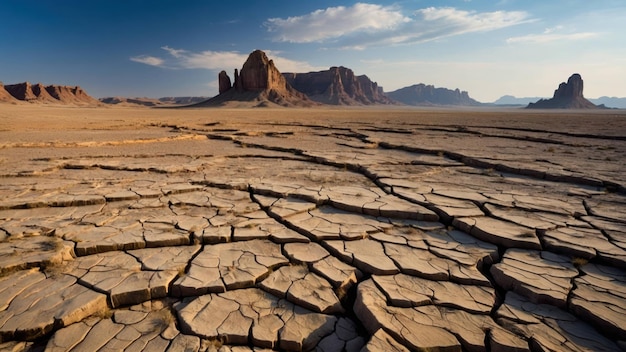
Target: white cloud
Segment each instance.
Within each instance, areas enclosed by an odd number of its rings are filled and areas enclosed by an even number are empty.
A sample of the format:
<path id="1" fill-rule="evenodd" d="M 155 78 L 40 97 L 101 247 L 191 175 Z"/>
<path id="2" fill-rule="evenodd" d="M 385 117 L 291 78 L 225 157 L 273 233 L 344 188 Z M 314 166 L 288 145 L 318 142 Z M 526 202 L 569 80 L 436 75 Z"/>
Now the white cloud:
<path id="1" fill-rule="evenodd" d="M 290 17 L 285 19 L 275 18 L 269 19 L 265 24 L 268 31 L 273 34 L 273 40 L 296 43 L 331 42 L 343 49 L 362 50 L 370 46 L 409 44 L 425 42 L 468 33 L 490 31 L 533 21 L 525 11 L 505 11 L 485 12 L 465 11 L 450 7 L 437 8 L 433 7 L 418 10 L 406 15 L 398 8 L 370 4 L 358 3 L 351 7 L 330 7 L 324 10 L 318 10 L 302 16 Z"/>
<path id="2" fill-rule="evenodd" d="M 165 50 L 171 55 L 178 58 L 179 57 L 186 51 L 184 50 L 170 48 L 169 46 L 164 46 L 160 48 L 164 50 Z"/>
<path id="3" fill-rule="evenodd" d="M 268 31 L 274 34 L 273 39 L 277 41 L 299 43 L 321 42 L 329 39 L 341 37 L 355 32 L 382 31 L 389 31 L 410 20 L 394 7 L 386 7 L 375 4 L 357 3 L 350 7 L 340 6 L 317 10 L 302 16 L 289 17 L 285 19 L 277 18 L 270 18 L 264 24 Z"/>
<path id="4" fill-rule="evenodd" d="M 510 44 L 517 43 L 545 43 L 557 41 L 569 41 L 584 40 L 596 37 L 600 34 L 599 33 L 593 32 L 584 32 L 565 34 L 554 33 L 553 31 L 546 31 L 541 34 L 534 34 L 509 38 L 505 41 Z"/>
<path id="5" fill-rule="evenodd" d="M 155 66 L 159 67 L 163 65 L 165 61 L 162 59 L 157 57 L 142 55 L 140 56 L 131 57 L 130 60 L 136 62 L 148 65 Z"/>
<path id="6" fill-rule="evenodd" d="M 170 56 L 168 60 L 146 55 L 131 57 L 131 60 L 137 62 L 149 65 L 177 69 L 194 69 L 225 70 L 230 73 L 236 68 L 241 68 L 249 55 L 234 51 L 208 51 L 194 52 L 183 49 L 175 49 L 165 45 L 161 49 L 165 50 Z M 264 50 L 269 59 L 273 60 L 276 67 L 282 72 L 303 72 L 321 70 L 325 68 L 315 66 L 303 61 L 292 60 L 281 56 L 279 51 Z"/>
<path id="7" fill-rule="evenodd" d="M 522 11 L 511 11 L 479 12 L 459 10 L 451 7 L 439 8 L 432 7 L 416 11 L 417 15 L 421 16 L 422 21 L 419 21 L 417 28 L 421 28 L 425 31 L 422 40 L 433 40 L 446 37 L 468 33 L 495 30 L 512 26 L 531 21 L 528 14 Z"/>

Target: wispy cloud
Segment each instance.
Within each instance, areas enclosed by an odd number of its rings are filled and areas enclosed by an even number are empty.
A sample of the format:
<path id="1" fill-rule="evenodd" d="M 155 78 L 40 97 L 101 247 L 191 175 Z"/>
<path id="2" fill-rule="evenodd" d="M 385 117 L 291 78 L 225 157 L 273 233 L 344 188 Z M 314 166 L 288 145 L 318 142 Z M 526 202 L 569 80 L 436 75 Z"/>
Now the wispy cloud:
<path id="1" fill-rule="evenodd" d="M 331 42 L 339 47 L 351 49 L 364 49 L 369 46 L 420 43 L 468 33 L 490 31 L 508 27 L 532 21 L 528 13 L 521 11 L 505 11 L 485 12 L 465 11 L 450 7 L 430 7 L 405 14 L 401 9 L 394 7 L 384 7 L 380 5 L 358 3 L 350 7 L 332 7 L 315 11 L 305 15 L 285 18 L 272 18 L 265 21 L 265 26 L 275 41 L 296 43 Z"/>
<path id="2" fill-rule="evenodd" d="M 306 15 L 283 18 L 270 18 L 263 24 L 272 35 L 274 40 L 284 42 L 301 43 L 320 42 L 358 32 L 366 32 L 389 31 L 411 20 L 394 7 L 386 7 L 374 4 L 357 3 L 350 7 L 340 6 L 317 10 Z"/>
<path id="3" fill-rule="evenodd" d="M 164 60 L 160 58 L 152 56 L 140 55 L 142 56 L 139 56 L 131 57 L 130 60 L 136 62 L 152 66 L 156 66 L 159 67 L 163 65 L 164 64 Z"/>
<path id="4" fill-rule="evenodd" d="M 561 33 L 557 32 L 564 27 L 558 26 L 559 27 L 550 28 L 546 29 L 543 33 L 539 34 L 533 34 L 509 38 L 505 41 L 510 44 L 519 43 L 546 43 L 558 41 L 574 41 L 590 39 L 596 37 L 600 35 L 600 33 L 594 32 Z"/>
<path id="5" fill-rule="evenodd" d="M 231 71 L 236 68 L 240 68 L 246 60 L 249 55 L 234 51 L 205 51 L 195 52 L 182 49 L 175 49 L 168 46 L 164 46 L 160 48 L 167 52 L 168 56 L 164 58 L 144 55 L 131 57 L 130 60 L 148 65 L 174 69 L 195 69 L 224 70 Z M 303 61 L 293 60 L 283 57 L 279 51 L 264 50 L 268 57 L 273 60 L 277 68 L 282 72 L 298 72 L 320 70 L 324 68 L 317 67 Z"/>

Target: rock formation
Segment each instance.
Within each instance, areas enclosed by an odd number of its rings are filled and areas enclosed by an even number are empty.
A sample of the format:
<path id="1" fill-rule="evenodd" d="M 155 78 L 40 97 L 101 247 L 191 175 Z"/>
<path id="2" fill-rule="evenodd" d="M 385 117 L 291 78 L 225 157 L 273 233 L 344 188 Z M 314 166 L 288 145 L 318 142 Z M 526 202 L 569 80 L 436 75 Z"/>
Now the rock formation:
<path id="1" fill-rule="evenodd" d="M 16 99 L 5 89 L 4 85 L 0 82 L 0 102 L 16 102 Z"/>
<path id="2" fill-rule="evenodd" d="M 267 106 L 270 104 L 277 104 L 283 106 L 310 106 L 316 104 L 308 99 L 306 95 L 298 91 L 291 86 L 275 66 L 273 60 L 268 59 L 267 55 L 262 50 L 256 50 L 250 54 L 240 71 L 235 68 L 234 81 L 232 87 L 230 84 L 230 79 L 225 71 L 221 71 L 218 76 L 219 84 L 219 95 L 201 103 L 192 105 L 196 107 L 205 106 L 221 106 L 226 105 L 232 102 L 239 102 L 244 104 L 253 103 L 253 106 Z"/>
<path id="3" fill-rule="evenodd" d="M 289 84 L 299 91 L 303 92 L 311 99 L 318 102 L 335 105 L 360 105 L 383 104 L 393 104 L 392 100 L 385 96 L 381 87 L 364 75 L 356 76 L 351 69 L 344 67 L 331 67 L 329 70 L 316 72 L 302 73 L 284 73 L 283 75 Z"/>
<path id="4" fill-rule="evenodd" d="M 146 98 L 137 98 L 115 97 L 108 97 L 102 98 L 99 101 L 106 104 L 124 106 L 140 106 L 153 107 L 160 106 L 165 104 L 160 101 L 156 99 Z"/>
<path id="5" fill-rule="evenodd" d="M 99 99 L 102 103 L 111 105 L 128 106 L 162 107 L 181 106 L 195 104 L 202 102 L 208 99 L 208 97 L 197 97 L 188 96 L 184 97 L 163 97 L 159 98 L 137 97 L 107 97 Z"/>
<path id="6" fill-rule="evenodd" d="M 43 103 L 47 103 L 69 105 L 97 105 L 99 101 L 90 96 L 79 86 L 71 86 L 51 85 L 45 86 L 41 83 L 31 84 L 28 82 L 21 83 L 3 86 L 3 89 L 15 99 L 22 101 Z M 1 97 L 0 101 L 4 101 Z"/>
<path id="7" fill-rule="evenodd" d="M 592 109 L 601 108 L 583 97 L 583 81 L 580 74 L 576 73 L 569 77 L 567 83 L 562 82 L 554 93 L 553 98 L 549 99 L 542 99 L 534 103 L 530 103 L 526 108 L 535 109 Z"/>
<path id="8" fill-rule="evenodd" d="M 390 98 L 402 103 L 409 105 L 420 106 L 446 105 L 467 106 L 476 106 L 481 105 L 481 103 L 471 98 L 467 91 L 461 91 L 458 89 L 452 90 L 445 88 L 437 88 L 432 85 L 418 84 L 403 88 L 387 93 Z"/>
<path id="9" fill-rule="evenodd" d="M 221 71 L 218 76 L 219 90 L 219 94 L 221 94 L 227 91 L 232 88 L 232 84 L 230 78 L 227 74 L 226 71 Z"/>

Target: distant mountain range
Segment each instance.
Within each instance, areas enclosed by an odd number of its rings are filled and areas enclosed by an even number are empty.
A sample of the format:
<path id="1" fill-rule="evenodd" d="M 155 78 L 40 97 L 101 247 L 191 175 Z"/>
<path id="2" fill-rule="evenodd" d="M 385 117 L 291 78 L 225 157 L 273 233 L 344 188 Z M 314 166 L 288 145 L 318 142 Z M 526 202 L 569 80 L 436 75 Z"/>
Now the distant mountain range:
<path id="1" fill-rule="evenodd" d="M 44 85 L 40 83 L 32 84 L 27 81 L 22 83 L 4 85 L 0 82 L 0 102 L 16 103 L 21 102 L 26 102 L 38 104 L 78 105 L 83 106 L 87 105 L 91 106 L 100 104 L 97 100 L 90 96 L 79 86 Z"/>
<path id="2" fill-rule="evenodd" d="M 497 105 L 507 105 L 522 106 L 526 106 L 530 103 L 534 103 L 542 99 L 548 99 L 545 97 L 517 97 L 509 95 L 504 95 L 497 100 L 491 103 Z M 589 97 L 588 100 L 597 105 L 602 105 L 603 103 L 606 107 L 613 108 L 626 109 L 626 98 L 611 97 L 603 96 L 595 99 Z"/>
<path id="3" fill-rule="evenodd" d="M 188 105 L 198 103 L 206 100 L 209 98 L 200 96 L 201 97 L 166 97 L 158 98 L 136 97 L 132 98 L 122 97 L 108 97 L 99 99 L 101 103 L 123 106 L 143 106 L 152 107 L 165 106 Z"/>
<path id="4" fill-rule="evenodd" d="M 432 85 L 418 84 L 399 89 L 398 90 L 386 93 L 389 98 L 407 105 L 420 106 L 440 106 L 444 105 L 467 106 L 479 106 L 483 104 L 471 98 L 470 99 L 468 92 L 459 90 L 459 89 L 452 90 L 445 88 L 437 88 Z"/>

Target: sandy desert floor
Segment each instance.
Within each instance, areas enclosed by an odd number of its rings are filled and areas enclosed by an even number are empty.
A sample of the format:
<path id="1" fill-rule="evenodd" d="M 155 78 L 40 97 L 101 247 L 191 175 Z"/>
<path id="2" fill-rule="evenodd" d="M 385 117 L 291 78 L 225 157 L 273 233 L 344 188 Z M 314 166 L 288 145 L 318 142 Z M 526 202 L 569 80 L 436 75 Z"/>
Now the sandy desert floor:
<path id="1" fill-rule="evenodd" d="M 626 111 L 613 110 L 596 112 L 499 110 L 409 109 L 179 109 L 77 108 L 5 104 L 0 106 L 0 350 L 64 351 L 127 350 L 213 351 L 288 350 L 350 351 L 537 351 L 626 350 Z"/>

